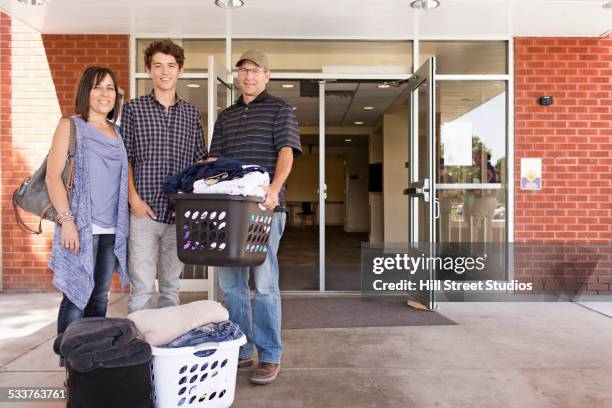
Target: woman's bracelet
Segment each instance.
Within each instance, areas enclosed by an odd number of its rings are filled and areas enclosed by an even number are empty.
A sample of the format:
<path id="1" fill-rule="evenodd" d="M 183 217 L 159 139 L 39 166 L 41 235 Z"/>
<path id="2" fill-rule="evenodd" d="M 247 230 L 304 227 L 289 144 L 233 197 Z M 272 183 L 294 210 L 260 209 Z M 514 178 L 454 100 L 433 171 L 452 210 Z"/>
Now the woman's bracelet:
<path id="1" fill-rule="evenodd" d="M 56 218 L 57 223 L 61 225 L 62 224 L 67 221 L 75 220 L 75 218 L 72 212 L 73 211 L 67 211 L 57 215 Z"/>

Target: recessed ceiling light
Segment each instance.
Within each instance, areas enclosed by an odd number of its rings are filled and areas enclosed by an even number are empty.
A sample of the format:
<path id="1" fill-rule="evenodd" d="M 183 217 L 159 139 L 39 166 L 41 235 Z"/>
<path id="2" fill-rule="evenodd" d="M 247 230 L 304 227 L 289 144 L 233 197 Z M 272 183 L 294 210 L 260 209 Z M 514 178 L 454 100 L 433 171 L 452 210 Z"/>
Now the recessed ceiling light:
<path id="1" fill-rule="evenodd" d="M 200 88 L 200 84 L 194 83 L 189 83 L 188 82 L 187 87 L 192 88 Z"/>
<path id="2" fill-rule="evenodd" d="M 391 86 L 387 83 L 380 83 L 382 84 L 378 84 L 377 87 L 381 89 L 385 89 L 390 87 Z"/>
<path id="3" fill-rule="evenodd" d="M 357 125 L 362 125 L 365 123 L 362 121 L 355 121 L 354 124 Z"/>
<path id="4" fill-rule="evenodd" d="M 352 139 L 345 139 L 345 142 L 352 142 Z"/>
<path id="5" fill-rule="evenodd" d="M 242 0 L 215 0 L 215 5 L 222 8 L 231 9 L 242 7 L 244 5 L 244 1 Z"/>
<path id="6" fill-rule="evenodd" d="M 284 88 L 288 89 L 293 88 L 296 86 L 293 84 L 281 84 L 281 87 Z"/>
<path id="7" fill-rule="evenodd" d="M 363 110 L 374 110 L 374 107 L 372 106 L 365 106 L 364 105 Z"/>
<path id="8" fill-rule="evenodd" d="M 36 6 L 40 6 L 44 5 L 49 1 L 47 0 L 17 0 L 21 3 L 28 5 Z"/>
<path id="9" fill-rule="evenodd" d="M 437 8 L 440 4 L 438 0 L 415 0 L 409 5 L 413 8 L 417 9 L 428 10 Z"/>

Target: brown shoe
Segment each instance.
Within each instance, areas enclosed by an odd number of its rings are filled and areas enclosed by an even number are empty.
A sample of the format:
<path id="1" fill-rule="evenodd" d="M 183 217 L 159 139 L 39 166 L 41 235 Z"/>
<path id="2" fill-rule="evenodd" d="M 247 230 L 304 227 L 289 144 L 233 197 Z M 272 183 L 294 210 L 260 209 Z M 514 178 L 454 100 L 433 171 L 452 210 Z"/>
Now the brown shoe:
<path id="1" fill-rule="evenodd" d="M 238 363 L 238 367 L 239 369 L 248 368 L 254 365 L 255 358 L 253 357 L 249 357 L 247 358 L 239 358 Z"/>
<path id="2" fill-rule="evenodd" d="M 270 363 L 264 362 L 260 362 L 257 367 L 250 379 L 250 383 L 258 385 L 263 385 L 268 384 L 274 381 L 277 377 L 280 371 L 280 364 Z"/>

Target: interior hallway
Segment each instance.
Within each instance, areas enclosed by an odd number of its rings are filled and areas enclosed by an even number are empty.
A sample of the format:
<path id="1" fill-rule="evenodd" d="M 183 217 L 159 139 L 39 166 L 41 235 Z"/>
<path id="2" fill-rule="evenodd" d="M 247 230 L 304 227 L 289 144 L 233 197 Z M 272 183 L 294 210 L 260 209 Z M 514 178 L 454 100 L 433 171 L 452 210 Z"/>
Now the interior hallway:
<path id="1" fill-rule="evenodd" d="M 287 226 L 281 240 L 278 256 L 280 268 L 280 287 L 282 291 L 313 290 L 319 290 L 319 229 L 315 226 L 298 227 L 294 226 Z M 326 290 L 341 291 L 360 291 L 361 242 L 368 242 L 368 233 L 345 233 L 342 226 L 326 226 Z"/>

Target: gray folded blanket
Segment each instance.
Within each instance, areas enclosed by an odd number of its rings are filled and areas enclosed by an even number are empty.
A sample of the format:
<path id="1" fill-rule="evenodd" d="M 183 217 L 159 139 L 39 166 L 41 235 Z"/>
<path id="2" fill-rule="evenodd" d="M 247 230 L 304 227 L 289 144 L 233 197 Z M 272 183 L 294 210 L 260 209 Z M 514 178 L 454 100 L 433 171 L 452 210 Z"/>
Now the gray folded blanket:
<path id="1" fill-rule="evenodd" d="M 65 357 L 72 368 L 80 372 L 87 372 L 99 368 L 110 368 L 134 366 L 150 361 L 152 356 L 150 345 L 146 342 L 131 320 L 118 318 L 92 317 L 77 320 L 71 323 L 63 334 L 58 335 L 54 343 L 55 352 Z"/>

